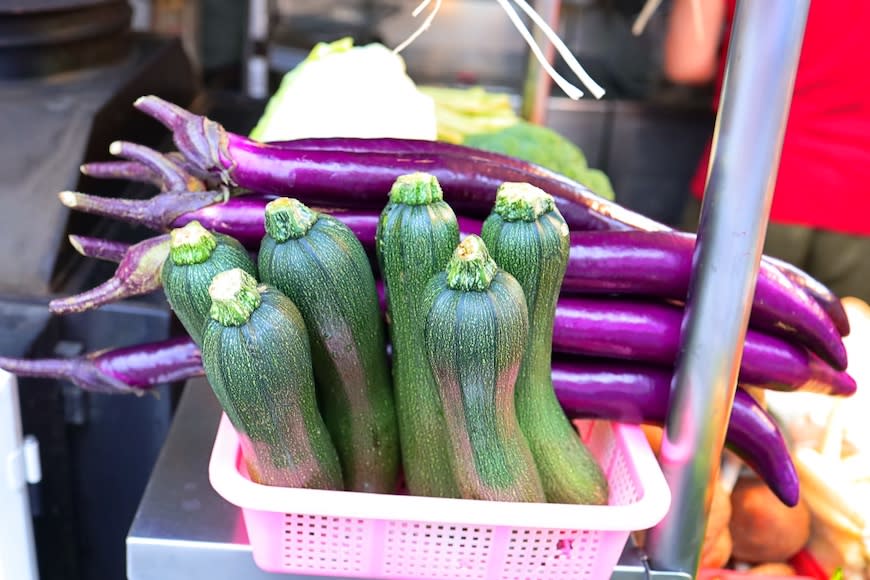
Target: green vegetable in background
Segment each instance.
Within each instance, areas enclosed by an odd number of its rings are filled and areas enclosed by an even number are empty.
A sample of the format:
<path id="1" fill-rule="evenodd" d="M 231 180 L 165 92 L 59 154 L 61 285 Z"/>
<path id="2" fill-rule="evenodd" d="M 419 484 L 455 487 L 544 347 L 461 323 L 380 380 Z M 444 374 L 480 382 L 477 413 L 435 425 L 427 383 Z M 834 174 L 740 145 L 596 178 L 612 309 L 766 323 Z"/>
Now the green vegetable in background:
<path id="1" fill-rule="evenodd" d="M 552 129 L 525 121 L 515 113 L 508 95 L 488 92 L 482 88 L 456 89 L 441 87 L 420 87 L 419 90 L 434 99 L 438 133 L 438 140 L 475 147 L 480 149 L 509 155 L 537 164 L 562 174 L 584 185 L 600 196 L 612 200 L 615 196 L 609 179 L 602 171 L 588 167 L 585 155 L 574 143 Z"/>

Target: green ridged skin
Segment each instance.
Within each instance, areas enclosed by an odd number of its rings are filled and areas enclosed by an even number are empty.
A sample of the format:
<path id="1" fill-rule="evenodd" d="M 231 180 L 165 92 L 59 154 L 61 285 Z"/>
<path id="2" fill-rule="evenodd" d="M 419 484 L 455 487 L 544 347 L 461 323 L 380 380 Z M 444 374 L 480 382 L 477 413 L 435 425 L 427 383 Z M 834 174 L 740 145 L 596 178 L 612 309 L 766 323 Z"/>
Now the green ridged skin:
<path id="1" fill-rule="evenodd" d="M 207 321 L 203 332 L 202 358 L 207 377 L 225 412 L 240 436 L 242 453 L 252 480 L 265 485 L 334 490 L 343 490 L 341 469 L 336 451 L 317 406 L 308 336 L 302 316 L 291 300 L 270 286 L 262 285 L 255 287 L 260 296 L 260 303 L 242 324 L 225 325 L 212 318 Z M 245 307 L 225 308 L 223 312 L 245 312 Z"/>
<path id="2" fill-rule="evenodd" d="M 505 184 L 500 190 L 495 210 L 483 224 L 481 236 L 498 265 L 516 278 L 524 292 L 529 314 L 529 336 L 525 354 L 516 384 L 516 403 L 519 422 L 532 450 L 548 503 L 605 504 L 608 499 L 608 484 L 601 469 L 563 412 L 554 393 L 551 377 L 552 340 L 556 304 L 567 265 L 569 246 L 569 231 L 567 225 L 547 194 L 526 184 Z"/>
<path id="3" fill-rule="evenodd" d="M 428 312 L 425 325 L 425 342 L 429 363 L 436 380 L 450 444 L 450 462 L 462 498 L 522 502 L 545 502 L 545 495 L 530 448 L 518 423 L 515 404 L 515 384 L 525 350 L 528 334 L 528 314 L 522 288 L 510 274 L 495 268 L 495 264 L 481 244 L 482 252 L 461 258 L 454 257 L 446 272 L 435 276 L 427 286 L 423 299 L 424 309 Z M 462 242 L 461 246 L 480 239 L 471 235 Z M 464 267 L 450 269 L 454 262 L 462 262 Z"/>
<path id="4" fill-rule="evenodd" d="M 239 267 L 256 278 L 257 274 L 256 267 L 245 248 L 233 237 L 207 231 L 194 221 L 171 232 L 170 253 L 163 265 L 161 272 L 161 280 L 169 305 L 187 332 L 197 344 L 201 345 L 203 329 L 211 304 L 208 288 L 214 276 L 221 272 Z"/>
<path id="5" fill-rule="evenodd" d="M 424 179 L 430 190 L 422 195 L 419 187 L 407 180 L 397 184 L 391 193 L 391 199 L 381 214 L 376 235 L 376 251 L 388 298 L 389 331 L 393 350 L 392 366 L 394 393 L 398 418 L 403 469 L 408 490 L 416 496 L 459 497 L 459 488 L 450 468 L 446 428 L 435 381 L 430 370 L 423 340 L 426 313 L 421 306 L 423 293 L 428 282 L 436 274 L 443 271 L 460 238 L 455 214 L 444 201 L 436 181 Z"/>
<path id="6" fill-rule="evenodd" d="M 283 198 L 270 203 L 266 210 L 266 235 L 261 243 L 258 265 L 262 280 L 276 287 L 296 304 L 303 316 L 310 338 L 314 372 L 321 411 L 339 455 L 347 489 L 354 491 L 389 493 L 396 492 L 399 464 L 399 436 L 386 350 L 385 333 L 373 274 L 363 247 L 348 227 L 330 216 L 312 211 L 295 201 Z"/>

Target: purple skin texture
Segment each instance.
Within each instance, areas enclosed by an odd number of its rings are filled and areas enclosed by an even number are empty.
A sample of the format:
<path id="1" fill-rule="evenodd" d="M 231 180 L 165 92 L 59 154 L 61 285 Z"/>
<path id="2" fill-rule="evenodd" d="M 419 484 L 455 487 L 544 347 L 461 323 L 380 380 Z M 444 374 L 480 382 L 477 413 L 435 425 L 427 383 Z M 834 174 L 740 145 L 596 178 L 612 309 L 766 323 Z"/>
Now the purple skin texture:
<path id="1" fill-rule="evenodd" d="M 592 194 L 588 189 L 558 174 L 519 160 L 505 161 L 504 157 L 459 145 L 391 139 L 387 140 L 307 139 L 295 145 L 291 142 L 262 144 L 228 132 L 217 123 L 154 96 L 138 98 L 133 106 L 160 122 L 171 131 L 178 150 L 201 174 L 212 174 L 228 185 L 239 185 L 255 190 L 283 195 L 300 191 L 324 196 L 320 203 L 325 203 L 346 191 L 349 198 L 357 198 L 367 185 L 374 187 L 361 197 L 368 201 L 389 190 L 389 184 L 398 174 L 424 170 L 436 174 L 448 195 L 445 199 L 460 213 L 466 213 L 464 203 L 471 210 L 491 205 L 496 186 L 503 181 L 527 181 L 553 194 L 570 228 L 580 230 L 625 230 L 670 231 L 669 227 Z M 848 334 L 848 321 L 841 303 L 830 290 L 797 268 L 787 265 L 784 272 L 819 303 L 831 317 L 843 335 Z M 360 156 L 370 160 L 370 164 L 360 163 Z M 765 258 L 771 264 L 782 264 Z"/>
<path id="2" fill-rule="evenodd" d="M 672 377 L 670 370 L 636 364 L 610 361 L 576 360 L 570 361 L 554 360 L 552 373 L 555 392 L 567 415 L 572 418 L 593 418 L 633 423 L 645 423 L 663 425 L 666 421 Z M 799 480 L 785 441 L 775 421 L 747 392 L 737 388 L 726 434 L 726 445 L 746 462 L 760 476 L 783 503 L 789 506 L 796 506 L 799 496 Z"/>
<path id="3" fill-rule="evenodd" d="M 15 359 L 0 357 L 0 368 L 17 375 L 69 380 L 84 390 L 109 394 L 144 393 L 156 385 L 204 375 L 201 362 L 200 351 L 191 338 L 185 336 L 165 341 L 104 350 L 69 359 Z"/>
<path id="4" fill-rule="evenodd" d="M 569 260 L 562 291 L 586 294 L 625 294 L 685 301 L 690 281 L 695 235 L 675 232 L 572 232 Z M 847 353 L 836 325 L 821 306 L 798 287 L 778 269 L 762 262 L 753 299 L 750 326 L 805 345 L 839 371 L 847 368 Z"/>
<path id="5" fill-rule="evenodd" d="M 604 231 L 573 233 L 568 267 L 563 285 L 563 292 L 621 294 L 662 297 L 671 300 L 685 300 L 688 289 L 695 236 L 673 232 Z M 275 196 L 247 195 L 216 204 L 207 199 L 204 207 L 193 211 L 179 212 L 168 196 L 180 197 L 177 193 L 168 192 L 146 201 L 115 200 L 65 192 L 72 199 L 66 205 L 100 214 L 120 217 L 159 229 L 182 226 L 196 219 L 207 229 L 232 236 L 250 249 L 257 249 L 264 234 L 263 216 L 265 207 Z M 838 331 L 828 314 L 777 268 L 761 263 L 750 323 L 752 327 L 806 346 L 838 370 L 847 368 L 847 355 Z M 315 207 L 320 211 L 332 214 L 347 224 L 369 251 L 373 246 L 378 216 L 377 212 L 355 209 Z M 469 218 L 460 218 L 460 229 L 465 233 L 480 232 L 480 222 Z M 167 202 L 155 210 L 145 209 L 140 204 L 155 204 L 161 196 Z M 199 192 L 195 195 L 213 196 L 213 192 Z"/>
<path id="6" fill-rule="evenodd" d="M 683 307 L 656 301 L 603 297 L 561 297 L 557 305 L 553 341 L 553 351 L 594 357 L 613 358 L 664 365 L 670 368 L 674 365 L 680 348 L 680 331 L 683 315 Z M 773 336 L 749 329 L 745 339 L 739 379 L 740 383 L 778 390 L 799 390 L 845 396 L 851 395 L 856 390 L 856 382 L 846 373 L 835 369 L 802 347 Z"/>
<path id="7" fill-rule="evenodd" d="M 679 349 L 679 330 L 682 319 L 682 307 L 648 300 L 626 300 L 615 298 L 582 297 L 561 297 L 557 303 L 553 337 L 553 352 L 652 364 L 672 369 Z M 856 391 L 856 381 L 844 371 L 837 371 L 801 347 L 772 336 L 749 330 L 746 337 L 741 364 L 740 383 L 773 390 L 790 391 L 800 390 L 848 397 Z M 386 312 L 387 300 L 384 284 L 378 279 L 377 285 L 381 307 Z"/>
<path id="8" fill-rule="evenodd" d="M 88 391 L 110 394 L 145 393 L 157 384 L 178 381 L 204 375 L 199 349 L 188 336 L 164 341 L 106 350 L 69 359 L 49 359 L 29 360 L 0 358 L 0 367 L 19 376 L 34 376 L 68 380 Z M 666 417 L 672 372 L 665 369 L 620 362 L 555 360 L 552 373 L 555 391 L 567 415 L 573 418 L 594 418 L 632 423 L 663 424 Z M 795 505 L 798 495 L 797 477 L 782 436 L 776 424 L 750 396 L 738 388 L 726 436 L 726 444 L 760 475 L 785 504 Z"/>

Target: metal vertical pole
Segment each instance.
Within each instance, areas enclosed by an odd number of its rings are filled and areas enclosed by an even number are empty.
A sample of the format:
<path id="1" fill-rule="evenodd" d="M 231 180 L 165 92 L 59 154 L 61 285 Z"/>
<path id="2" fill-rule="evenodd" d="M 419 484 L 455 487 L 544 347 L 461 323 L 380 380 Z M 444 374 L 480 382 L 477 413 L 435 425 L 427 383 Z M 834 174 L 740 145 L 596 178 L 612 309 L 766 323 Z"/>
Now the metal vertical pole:
<path id="1" fill-rule="evenodd" d="M 247 44 L 244 61 L 244 89 L 247 96 L 257 99 L 266 99 L 269 95 L 269 66 L 268 55 L 270 8 L 270 0 L 248 0 L 248 9 Z"/>
<path id="2" fill-rule="evenodd" d="M 662 467 L 672 492 L 673 504 L 663 522 L 649 533 L 647 548 L 653 568 L 696 574 L 711 499 L 707 492 L 709 482 L 716 476 L 728 418 L 730 414 L 775 181 L 810 0 L 739 0 L 734 21 L 708 179 L 693 260 L 693 274 L 683 324 L 682 349 L 678 360 L 661 455 Z"/>

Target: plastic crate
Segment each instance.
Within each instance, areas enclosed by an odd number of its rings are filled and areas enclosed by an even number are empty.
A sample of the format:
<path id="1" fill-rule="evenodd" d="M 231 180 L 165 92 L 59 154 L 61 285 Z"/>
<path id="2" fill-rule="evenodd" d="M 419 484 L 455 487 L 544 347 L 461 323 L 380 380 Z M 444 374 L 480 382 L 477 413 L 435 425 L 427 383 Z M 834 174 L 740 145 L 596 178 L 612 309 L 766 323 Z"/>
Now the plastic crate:
<path id="1" fill-rule="evenodd" d="M 670 505 L 670 494 L 661 470 L 640 428 L 602 421 L 576 421 L 577 430 L 605 471 L 611 489 L 609 505 L 603 506 L 500 502 L 273 487 L 256 484 L 246 477 L 240 453 L 238 436 L 227 418 L 222 416 L 210 461 L 209 475 L 212 486 L 227 501 L 241 508 L 256 564 L 264 571 L 349 577 L 434 580 L 479 579 L 546 579 L 599 580 L 610 577 L 631 531 L 649 528 L 663 519 Z"/>

